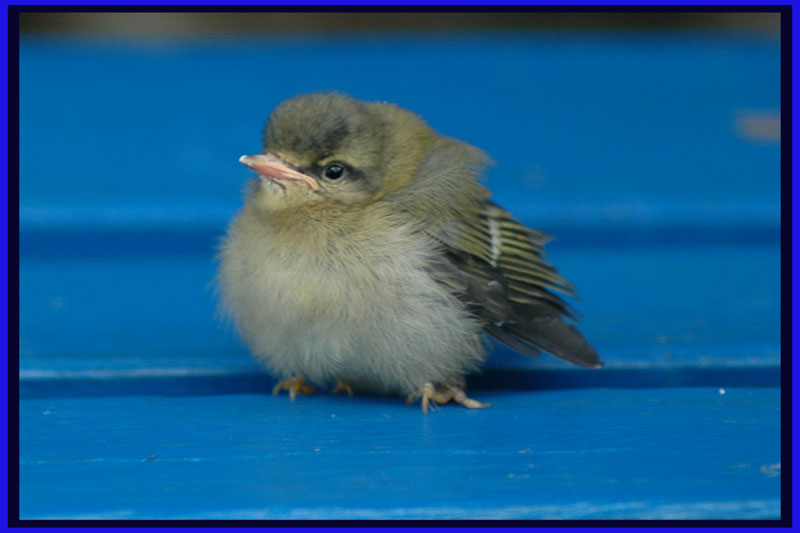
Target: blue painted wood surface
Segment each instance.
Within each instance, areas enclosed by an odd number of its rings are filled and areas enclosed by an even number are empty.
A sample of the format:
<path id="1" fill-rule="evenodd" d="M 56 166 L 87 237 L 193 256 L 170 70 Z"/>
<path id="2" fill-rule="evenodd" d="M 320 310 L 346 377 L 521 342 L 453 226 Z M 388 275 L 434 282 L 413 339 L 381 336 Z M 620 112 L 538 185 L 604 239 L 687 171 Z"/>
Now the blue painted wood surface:
<path id="1" fill-rule="evenodd" d="M 780 464 L 778 390 L 734 388 L 721 395 L 716 388 L 537 391 L 493 391 L 487 398 L 495 403 L 487 412 L 445 407 L 426 416 L 392 398 L 301 397 L 295 402 L 265 394 L 186 397 L 130 396 L 109 401 L 93 399 L 42 399 L 21 402 L 21 515 L 31 518 L 67 517 L 154 518 L 626 518 L 773 518 L 779 514 Z"/>
<path id="2" fill-rule="evenodd" d="M 780 516 L 780 251 L 779 142 L 747 133 L 747 119 L 774 116 L 779 106 L 779 43 L 771 40 L 684 34 L 591 37 L 421 34 L 209 42 L 132 43 L 22 39 L 20 59 L 20 511 L 22 518 L 776 518 Z M 582 329 L 607 363 L 600 371 L 585 371 L 548 356 L 528 358 L 497 345 L 482 374 L 469 380 L 476 397 L 493 403 L 492 409 L 474 412 L 447 406 L 426 417 L 397 398 L 319 394 L 292 402 L 269 394 L 273 381 L 250 357 L 231 331 L 215 320 L 213 246 L 237 207 L 248 172 L 236 163 L 237 156 L 257 150 L 264 118 L 281 99 L 301 92 L 335 88 L 364 99 L 392 101 L 420 113 L 439 131 L 485 148 L 497 163 L 486 180 L 496 199 L 525 221 L 556 236 L 547 255 L 578 288 Z"/>

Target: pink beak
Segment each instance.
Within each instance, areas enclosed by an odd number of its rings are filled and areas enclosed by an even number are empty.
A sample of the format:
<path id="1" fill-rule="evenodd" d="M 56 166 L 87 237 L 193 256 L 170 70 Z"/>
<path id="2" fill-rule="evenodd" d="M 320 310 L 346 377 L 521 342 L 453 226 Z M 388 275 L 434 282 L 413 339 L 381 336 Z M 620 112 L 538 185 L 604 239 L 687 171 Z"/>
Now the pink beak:
<path id="1" fill-rule="evenodd" d="M 304 182 L 310 189 L 315 191 L 319 190 L 319 183 L 311 177 L 294 169 L 286 162 L 280 158 L 272 154 L 259 154 L 257 155 L 244 155 L 239 158 L 239 162 L 252 169 L 262 177 L 278 182 L 283 181 L 295 181 Z"/>

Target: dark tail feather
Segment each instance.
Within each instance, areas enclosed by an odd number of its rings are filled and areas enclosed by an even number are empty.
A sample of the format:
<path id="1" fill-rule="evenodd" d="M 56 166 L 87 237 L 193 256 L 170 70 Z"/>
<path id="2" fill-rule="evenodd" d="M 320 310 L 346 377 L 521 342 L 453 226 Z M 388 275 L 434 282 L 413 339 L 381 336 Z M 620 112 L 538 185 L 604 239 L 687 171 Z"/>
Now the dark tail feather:
<path id="1" fill-rule="evenodd" d="M 559 317 L 548 316 L 535 318 L 524 322 L 515 322 L 507 323 L 502 326 L 490 326 L 485 329 L 498 339 L 516 350 L 528 355 L 538 355 L 540 349 L 548 352 L 572 363 L 589 368 L 600 368 L 603 364 L 596 352 L 587 342 L 579 331 L 573 326 L 567 323 Z"/>
<path id="2" fill-rule="evenodd" d="M 539 356 L 540 352 L 535 346 L 527 342 L 522 338 L 516 335 L 503 326 L 495 326 L 492 325 L 485 327 L 485 330 L 497 339 L 511 348 L 521 353 L 532 356 Z"/>

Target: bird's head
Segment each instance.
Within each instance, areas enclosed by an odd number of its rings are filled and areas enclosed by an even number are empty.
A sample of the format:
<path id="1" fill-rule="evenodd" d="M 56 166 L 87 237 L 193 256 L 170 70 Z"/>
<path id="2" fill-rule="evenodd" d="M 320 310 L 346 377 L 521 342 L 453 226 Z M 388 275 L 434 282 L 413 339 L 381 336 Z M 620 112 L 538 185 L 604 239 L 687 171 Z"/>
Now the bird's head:
<path id="1" fill-rule="evenodd" d="M 255 171 L 260 178 L 254 189 L 254 200 L 260 209 L 273 212 L 304 206 L 339 204 L 365 205 L 409 185 L 435 138 L 435 134 L 418 116 L 390 104 L 366 103 L 335 93 L 314 93 L 296 97 L 284 102 L 275 109 L 269 118 L 263 134 L 263 150 L 261 154 L 242 156 L 239 161 Z"/>

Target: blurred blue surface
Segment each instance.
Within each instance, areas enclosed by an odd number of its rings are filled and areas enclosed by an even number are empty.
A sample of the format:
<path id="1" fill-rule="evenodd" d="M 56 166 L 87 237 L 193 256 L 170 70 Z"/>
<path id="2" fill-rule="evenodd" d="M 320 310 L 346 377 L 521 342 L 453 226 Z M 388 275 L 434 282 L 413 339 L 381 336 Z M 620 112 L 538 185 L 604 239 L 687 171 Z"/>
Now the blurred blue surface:
<path id="1" fill-rule="evenodd" d="M 239 518 L 777 518 L 780 514 L 779 386 L 780 370 L 780 143 L 768 134 L 779 109 L 779 42 L 695 34 L 571 36 L 510 34 L 334 37 L 140 43 L 22 38 L 20 45 L 20 510 L 22 517 Z M 248 172 L 236 162 L 239 155 L 259 150 L 261 128 L 272 107 L 299 92 L 336 89 L 361 99 L 393 101 L 422 115 L 438 132 L 466 140 L 487 151 L 496 162 L 486 179 L 497 200 L 524 221 L 556 236 L 547 254 L 580 293 L 581 328 L 606 361 L 605 369 L 588 373 L 549 356 L 528 358 L 496 344 L 485 373 L 470 380 L 476 396 L 494 406 L 478 413 L 448 406 L 426 416 L 396 398 L 306 396 L 295 403 L 268 395 L 273 382 L 215 316 L 213 285 L 215 244 L 239 204 Z"/>
<path id="2" fill-rule="evenodd" d="M 59 223 L 222 223 L 238 206 L 246 170 L 236 163 L 239 155 L 260 150 L 260 132 L 270 110 L 282 100 L 302 92 L 336 89 L 361 99 L 390 101 L 420 114 L 440 133 L 463 139 L 487 151 L 497 163 L 488 181 L 499 202 L 528 219 L 591 217 L 611 218 L 762 219 L 779 223 L 779 145 L 753 141 L 738 135 L 737 120 L 746 112 L 779 110 L 779 41 L 734 40 L 702 35 L 626 36 L 603 38 L 503 34 L 495 36 L 316 38 L 265 41 L 135 45 L 110 42 L 71 42 L 22 40 L 20 63 L 20 198 L 24 225 Z"/>

